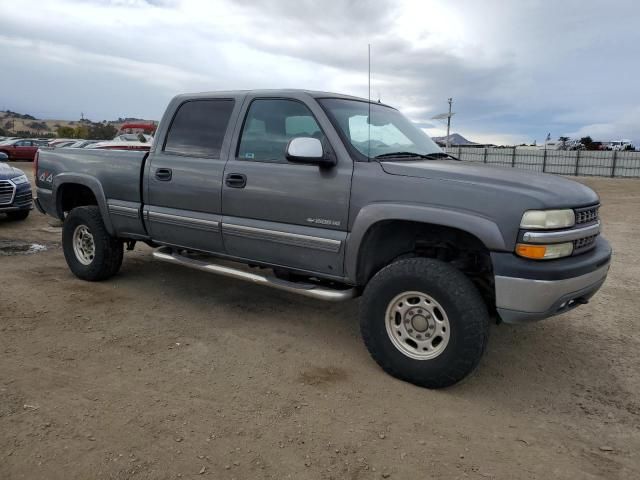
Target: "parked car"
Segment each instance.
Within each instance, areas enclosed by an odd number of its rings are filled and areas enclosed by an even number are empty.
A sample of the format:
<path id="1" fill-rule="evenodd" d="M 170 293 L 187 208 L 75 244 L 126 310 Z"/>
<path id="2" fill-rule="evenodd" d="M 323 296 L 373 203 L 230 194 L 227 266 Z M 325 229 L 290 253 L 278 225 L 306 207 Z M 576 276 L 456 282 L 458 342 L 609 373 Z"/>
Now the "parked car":
<path id="1" fill-rule="evenodd" d="M 110 140 L 108 141 L 98 142 L 90 146 L 90 148 L 95 149 L 125 150 L 134 150 L 149 151 L 151 147 L 150 143 L 131 141 Z"/>
<path id="2" fill-rule="evenodd" d="M 9 166 L 6 162 L 8 158 L 5 153 L 0 153 L 0 214 L 6 214 L 11 220 L 23 220 L 27 218 L 32 207 L 32 194 L 30 182 L 22 170 Z"/>
<path id="3" fill-rule="evenodd" d="M 16 139 L 3 142 L 0 145 L 0 152 L 4 153 L 8 156 L 10 160 L 22 160 L 33 161 L 35 154 L 40 146 L 40 142 L 36 140 L 26 139 Z"/>
<path id="4" fill-rule="evenodd" d="M 141 132 L 149 135 L 153 135 L 157 129 L 157 125 L 155 122 L 135 121 L 133 122 L 126 122 L 121 125 L 118 131 L 118 135 L 125 133 L 136 133 Z"/>
<path id="5" fill-rule="evenodd" d="M 67 147 L 72 148 L 85 148 L 99 142 L 98 140 L 80 140 L 68 145 L 67 146 Z"/>
<path id="6" fill-rule="evenodd" d="M 79 140 L 77 139 L 53 139 L 55 140 L 50 140 L 48 144 L 49 147 L 57 148 L 61 146 L 61 145 L 65 145 L 73 143 Z"/>
<path id="7" fill-rule="evenodd" d="M 635 149 L 635 148 L 631 140 L 621 139 L 622 140 L 610 141 L 605 144 L 607 150 L 622 151 L 627 150 L 631 150 Z"/>
<path id="8" fill-rule="evenodd" d="M 487 346 L 490 316 L 507 323 L 529 322 L 559 314 L 586 303 L 603 284 L 608 272 L 612 248 L 600 234 L 599 196 L 587 186 L 558 176 L 460 161 L 443 152 L 427 135 L 391 106 L 333 93 L 284 90 L 211 93 L 176 96 L 167 107 L 150 152 L 42 149 L 36 162 L 37 208 L 64 221 L 62 239 L 64 255 L 70 270 L 82 280 L 105 280 L 118 272 L 123 258 L 123 244 L 132 249 L 137 240 L 158 248 L 153 255 L 158 260 L 273 287 L 316 299 L 338 301 L 362 295 L 360 325 L 365 344 L 378 364 L 393 376 L 434 389 L 454 384 L 474 370 Z M 217 263 L 220 258 L 237 262 L 238 267 Z"/>
<path id="9" fill-rule="evenodd" d="M 53 148 L 64 148 L 69 147 L 78 141 L 74 140 L 66 140 L 68 141 L 63 141 L 55 143 L 53 146 Z"/>
<path id="10" fill-rule="evenodd" d="M 120 134 L 113 138 L 113 141 L 130 142 L 150 143 L 153 141 L 153 137 L 151 135 L 140 133 L 131 133 L 127 134 Z"/>

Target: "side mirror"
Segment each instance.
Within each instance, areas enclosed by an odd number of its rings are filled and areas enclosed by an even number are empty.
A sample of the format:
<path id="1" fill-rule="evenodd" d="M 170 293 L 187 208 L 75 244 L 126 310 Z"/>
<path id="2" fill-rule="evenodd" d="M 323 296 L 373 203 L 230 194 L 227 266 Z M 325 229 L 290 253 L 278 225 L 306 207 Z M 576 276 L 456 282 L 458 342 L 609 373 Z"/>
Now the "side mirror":
<path id="1" fill-rule="evenodd" d="M 331 158 L 323 152 L 322 142 L 319 139 L 311 137 L 297 137 L 289 141 L 286 150 L 286 156 L 289 161 L 299 163 L 316 164 L 322 166 L 334 166 L 336 163 L 335 159 Z"/>

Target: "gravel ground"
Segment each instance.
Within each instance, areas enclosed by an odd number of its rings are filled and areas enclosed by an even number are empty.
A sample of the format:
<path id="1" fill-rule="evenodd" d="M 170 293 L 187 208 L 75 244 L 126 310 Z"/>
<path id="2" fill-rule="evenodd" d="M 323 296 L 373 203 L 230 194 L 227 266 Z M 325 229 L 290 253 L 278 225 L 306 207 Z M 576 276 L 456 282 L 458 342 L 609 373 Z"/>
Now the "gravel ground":
<path id="1" fill-rule="evenodd" d="M 0 217 L 0 373 L 0 479 L 169 479 L 180 478 L 255 479 L 498 478 L 513 479 L 640 478 L 640 338 L 637 313 L 640 309 L 640 221 L 640 182 L 633 179 L 580 179 L 600 192 L 605 232 L 616 251 L 608 282 L 590 304 L 557 318 L 526 326 L 497 326 L 492 329 L 488 352 L 476 372 L 460 385 L 434 392 L 400 382 L 382 372 L 370 358 L 359 336 L 357 321 L 358 301 L 329 304 L 153 261 L 146 245 L 127 253 L 120 275 L 104 283 L 86 283 L 70 275 L 60 248 L 60 231 L 35 210 L 26 222 L 12 223 Z M 32 244 L 47 246 L 46 252 L 28 246 Z"/>

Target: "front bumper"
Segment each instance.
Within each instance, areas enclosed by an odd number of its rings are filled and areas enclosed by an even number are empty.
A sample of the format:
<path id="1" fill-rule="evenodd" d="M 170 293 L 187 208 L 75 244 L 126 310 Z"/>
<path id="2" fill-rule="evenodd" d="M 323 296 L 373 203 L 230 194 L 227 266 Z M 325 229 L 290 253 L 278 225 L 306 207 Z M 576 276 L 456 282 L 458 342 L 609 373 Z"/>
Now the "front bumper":
<path id="1" fill-rule="evenodd" d="M 519 258 L 512 254 L 496 253 L 492 254 L 495 278 L 496 307 L 499 317 L 506 323 L 520 323 L 544 319 L 567 311 L 587 302 L 598 290 L 604 282 L 609 270 L 611 255 L 611 249 L 605 238 L 599 237 L 594 249 L 584 254 L 564 259 L 537 262 Z"/>
<path id="2" fill-rule="evenodd" d="M 0 213 L 7 213 L 25 210 L 30 210 L 33 208 L 32 199 L 32 192 L 30 186 L 24 184 L 18 186 L 15 191 L 13 198 L 10 204 L 4 204 L 0 205 Z"/>

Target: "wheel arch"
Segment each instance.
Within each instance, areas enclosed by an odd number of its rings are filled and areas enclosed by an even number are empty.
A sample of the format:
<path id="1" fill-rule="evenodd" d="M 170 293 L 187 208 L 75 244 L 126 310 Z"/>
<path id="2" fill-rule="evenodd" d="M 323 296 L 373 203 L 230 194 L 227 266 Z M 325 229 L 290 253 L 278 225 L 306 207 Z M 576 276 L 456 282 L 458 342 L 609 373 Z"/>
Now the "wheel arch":
<path id="1" fill-rule="evenodd" d="M 68 174 L 64 173 L 57 175 L 54 179 L 52 189 L 55 200 L 56 210 L 57 215 L 60 219 L 64 219 L 64 212 L 79 206 L 98 205 L 105 227 L 110 235 L 115 234 L 110 220 L 106 198 L 105 194 L 99 181 L 93 177 L 81 174 Z"/>
<path id="2" fill-rule="evenodd" d="M 465 245 L 490 251 L 506 251 L 503 235 L 497 225 L 487 218 L 461 211 L 417 205 L 383 204 L 375 204 L 362 209 L 355 222 L 347 240 L 345 267 L 348 280 L 357 285 L 364 285 L 377 270 L 398 256 L 412 249 L 412 242 L 416 237 L 416 232 L 431 232 L 451 235 Z"/>

